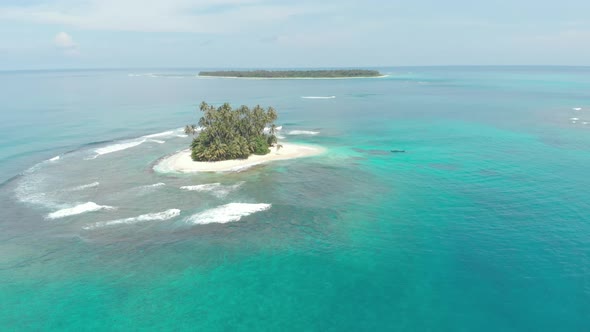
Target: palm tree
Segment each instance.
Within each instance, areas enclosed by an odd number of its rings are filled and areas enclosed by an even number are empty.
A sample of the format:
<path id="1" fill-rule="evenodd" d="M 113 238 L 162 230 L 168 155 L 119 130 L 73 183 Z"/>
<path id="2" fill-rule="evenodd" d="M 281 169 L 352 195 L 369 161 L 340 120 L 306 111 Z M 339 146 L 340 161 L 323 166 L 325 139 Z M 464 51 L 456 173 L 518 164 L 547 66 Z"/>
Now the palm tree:
<path id="1" fill-rule="evenodd" d="M 203 114 L 198 123 L 202 128 L 191 144 L 193 161 L 214 161 L 241 158 L 247 158 L 251 153 L 264 154 L 270 152 L 269 148 L 277 143 L 276 135 L 276 127 L 274 123 L 277 117 L 276 111 L 271 107 L 266 110 L 258 105 L 251 109 L 246 106 L 242 106 L 236 109 L 232 109 L 231 105 L 226 103 L 217 108 L 204 102 L 198 107 Z M 197 125 L 187 125 L 184 133 L 195 135 Z M 269 134 L 264 131 L 266 126 L 270 129 Z"/>
<path id="2" fill-rule="evenodd" d="M 192 125 L 186 125 L 184 129 L 184 133 L 188 135 L 192 135 L 194 136 L 196 132 L 196 125 L 194 124 L 190 124 Z"/>

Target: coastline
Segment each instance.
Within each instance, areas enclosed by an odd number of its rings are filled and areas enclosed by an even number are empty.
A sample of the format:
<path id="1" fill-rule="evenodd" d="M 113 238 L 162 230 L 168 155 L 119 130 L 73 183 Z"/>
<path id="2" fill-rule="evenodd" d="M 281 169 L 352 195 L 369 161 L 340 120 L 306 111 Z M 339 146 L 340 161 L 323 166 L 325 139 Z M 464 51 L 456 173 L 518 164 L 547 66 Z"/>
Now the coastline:
<path id="1" fill-rule="evenodd" d="M 354 79 L 376 79 L 389 77 L 391 75 L 370 76 L 348 77 L 248 77 L 226 76 L 218 76 L 200 75 L 196 75 L 197 78 L 210 78 L 233 79 L 239 79 L 262 80 L 331 80 Z"/>
<path id="2" fill-rule="evenodd" d="M 326 151 L 322 147 L 299 144 L 287 143 L 282 143 L 283 147 L 278 151 L 274 148 L 271 148 L 271 152 L 265 155 L 252 155 L 246 159 L 238 159 L 214 162 L 196 162 L 191 159 L 191 155 L 190 149 L 186 149 L 164 158 L 157 162 L 153 168 L 156 172 L 165 173 L 169 173 L 173 172 L 180 173 L 213 172 L 218 172 L 239 171 L 257 165 L 273 161 L 300 158 L 318 155 Z"/>

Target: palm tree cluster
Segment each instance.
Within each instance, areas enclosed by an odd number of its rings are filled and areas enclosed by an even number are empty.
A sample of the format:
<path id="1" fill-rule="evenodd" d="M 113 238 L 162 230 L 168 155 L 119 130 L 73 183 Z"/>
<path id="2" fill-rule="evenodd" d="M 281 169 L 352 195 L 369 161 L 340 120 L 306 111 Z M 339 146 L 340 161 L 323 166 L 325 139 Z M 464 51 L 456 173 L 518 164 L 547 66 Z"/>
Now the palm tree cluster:
<path id="1" fill-rule="evenodd" d="M 233 110 L 228 102 L 217 108 L 202 101 L 199 111 L 204 112 L 197 125 L 202 129 L 194 139 L 191 145 L 191 156 L 194 161 L 219 161 L 233 159 L 244 159 L 253 154 L 266 154 L 270 152 L 270 147 L 277 143 L 277 139 L 275 135 L 275 126 L 274 122 L 277 118 L 277 112 L 271 107 L 265 109 L 258 105 L 251 109 L 245 105 Z M 194 134 L 196 130 L 196 125 L 189 125 L 184 129 L 187 133 Z M 268 126 L 269 130 L 265 131 Z"/>
<path id="2" fill-rule="evenodd" d="M 342 69 L 338 70 L 286 70 L 272 71 L 264 70 L 242 71 L 203 71 L 198 74 L 201 76 L 235 77 L 273 78 L 331 78 L 374 77 L 382 76 L 380 72 L 375 70 L 353 69 Z"/>

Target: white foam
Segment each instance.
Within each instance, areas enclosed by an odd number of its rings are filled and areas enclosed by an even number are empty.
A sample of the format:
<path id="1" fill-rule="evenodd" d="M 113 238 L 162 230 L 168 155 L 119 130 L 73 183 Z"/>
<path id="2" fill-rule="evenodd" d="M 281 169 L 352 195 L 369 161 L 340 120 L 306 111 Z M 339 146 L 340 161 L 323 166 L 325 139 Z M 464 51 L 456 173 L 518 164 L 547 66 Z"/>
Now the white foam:
<path id="1" fill-rule="evenodd" d="M 583 122 L 584 125 L 587 125 L 589 123 L 587 122 Z"/>
<path id="2" fill-rule="evenodd" d="M 172 136 L 175 134 L 174 131 L 164 131 L 166 132 L 162 132 L 148 135 L 143 136 L 143 138 L 150 138 L 161 137 Z"/>
<path id="3" fill-rule="evenodd" d="M 59 204 L 55 202 L 53 197 L 50 196 L 46 193 L 38 193 L 28 194 L 22 193 L 17 191 L 16 197 L 20 202 L 25 203 L 36 205 L 51 209 L 57 209 L 64 208 L 64 204 Z"/>
<path id="4" fill-rule="evenodd" d="M 280 135 L 276 135 L 277 138 L 280 139 L 285 139 L 285 136 Z"/>
<path id="5" fill-rule="evenodd" d="M 35 173 L 35 166 L 26 171 L 22 178 L 19 181 L 15 189 L 15 195 L 18 201 L 23 203 L 35 205 L 51 209 L 60 209 L 65 207 L 65 206 L 56 202 L 54 197 L 51 194 L 40 192 L 45 186 L 43 185 L 46 180 L 45 176 Z"/>
<path id="6" fill-rule="evenodd" d="M 575 107 L 577 108 L 573 108 L 573 110 L 577 111 L 581 111 L 583 109 L 579 107 Z"/>
<path id="7" fill-rule="evenodd" d="M 48 161 L 52 162 L 57 161 L 60 159 L 60 156 L 56 156 L 54 157 L 49 159 Z"/>
<path id="8" fill-rule="evenodd" d="M 166 142 L 162 140 L 151 139 L 148 141 L 153 142 L 160 144 L 164 144 Z"/>
<path id="9" fill-rule="evenodd" d="M 157 183 L 149 185 L 142 186 L 142 188 L 153 188 L 163 186 L 165 186 L 165 183 L 160 183 L 162 182 L 158 183 Z"/>
<path id="10" fill-rule="evenodd" d="M 316 135 L 320 133 L 318 131 L 314 131 L 298 130 L 293 130 L 289 132 L 288 135 Z"/>
<path id="11" fill-rule="evenodd" d="M 335 96 L 303 96 L 300 98 L 307 99 L 334 99 L 337 97 Z"/>
<path id="12" fill-rule="evenodd" d="M 78 186 L 68 189 L 65 190 L 67 191 L 79 191 L 99 186 L 100 183 L 98 182 L 95 182 L 91 183 Z"/>
<path id="13" fill-rule="evenodd" d="M 193 191 L 202 192 L 207 192 L 219 198 L 222 198 L 226 196 L 230 193 L 239 188 L 244 182 L 239 182 L 235 184 L 230 186 L 224 186 L 219 183 L 201 184 L 202 185 L 184 186 L 180 187 L 181 190 Z"/>
<path id="14" fill-rule="evenodd" d="M 578 121 L 580 119 L 576 117 L 572 117 L 574 118 L 570 118 L 570 120 L 574 121 Z"/>
<path id="15" fill-rule="evenodd" d="M 269 127 L 265 127 L 263 130 L 264 133 L 270 133 L 271 128 Z M 278 126 L 280 127 L 275 127 L 275 131 L 280 131 L 282 128 L 282 126 Z"/>
<path id="16" fill-rule="evenodd" d="M 99 205 L 93 202 L 85 202 L 87 203 L 80 204 L 73 207 L 63 209 L 50 213 L 45 217 L 48 219 L 55 219 L 62 218 L 75 215 L 102 210 L 107 210 L 114 209 L 114 207 L 108 206 Z"/>
<path id="17" fill-rule="evenodd" d="M 142 215 L 135 217 L 114 220 L 94 223 L 94 224 L 82 228 L 86 230 L 89 230 L 101 227 L 117 225 L 124 224 L 133 224 L 141 222 L 150 221 L 162 221 L 171 219 L 179 216 L 181 211 L 178 209 L 170 209 L 165 211 L 156 213 L 151 213 Z"/>
<path id="18" fill-rule="evenodd" d="M 138 74 L 134 73 L 131 73 L 127 75 L 130 77 L 158 77 L 154 74 L 152 73 L 142 73 Z"/>
<path id="19" fill-rule="evenodd" d="M 240 172 L 248 169 L 255 166 L 262 164 L 264 162 L 253 162 L 251 163 L 242 165 L 234 167 L 229 170 L 231 172 Z"/>
<path id="20" fill-rule="evenodd" d="M 185 134 L 178 134 L 180 135 L 176 135 L 176 137 L 183 138 L 185 138 L 189 136 Z"/>
<path id="21" fill-rule="evenodd" d="M 151 193 L 156 190 L 160 187 L 165 186 L 165 183 L 156 183 L 154 184 L 144 185 L 136 187 L 129 189 L 136 195 L 143 195 Z"/>
<path id="22" fill-rule="evenodd" d="M 96 149 L 97 156 L 111 153 L 124 150 L 135 147 L 145 142 L 147 140 L 144 139 L 140 140 L 132 141 L 130 142 L 113 144 L 102 148 Z"/>
<path id="23" fill-rule="evenodd" d="M 209 191 L 220 187 L 222 185 L 219 183 L 212 183 L 210 184 L 205 184 L 189 186 L 182 186 L 179 188 L 183 190 L 194 191 Z"/>
<path id="24" fill-rule="evenodd" d="M 231 222 L 239 221 L 242 217 L 250 215 L 254 213 L 267 210 L 271 208 L 271 204 L 259 204 L 237 203 L 230 203 L 225 205 L 224 205 L 195 214 L 187 218 L 185 222 L 192 224 L 226 223 Z"/>

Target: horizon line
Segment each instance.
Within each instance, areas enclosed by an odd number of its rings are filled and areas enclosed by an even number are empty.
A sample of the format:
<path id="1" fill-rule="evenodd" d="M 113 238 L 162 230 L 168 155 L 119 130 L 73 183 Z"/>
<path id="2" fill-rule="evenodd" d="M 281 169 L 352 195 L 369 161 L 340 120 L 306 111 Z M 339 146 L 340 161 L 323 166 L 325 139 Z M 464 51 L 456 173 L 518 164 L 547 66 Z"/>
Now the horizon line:
<path id="1" fill-rule="evenodd" d="M 571 68 L 590 67 L 590 65 L 565 65 L 561 64 L 543 65 L 523 65 L 514 64 L 510 65 L 394 65 L 372 66 L 339 66 L 331 67 L 327 66 L 307 67 L 214 67 L 210 66 L 206 67 L 188 67 L 184 66 L 176 67 L 161 67 L 157 66 L 149 67 L 88 67 L 66 68 L 30 68 L 8 69 L 0 69 L 0 72 L 28 72 L 51 71 L 109 71 L 132 70 L 152 70 L 156 69 L 163 70 L 191 70 L 195 69 L 202 70 L 268 70 L 325 70 L 348 69 L 368 69 L 391 68 L 427 68 L 460 67 L 493 67 L 497 68 L 516 67 L 566 67 Z"/>

